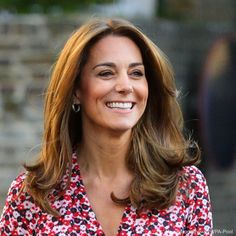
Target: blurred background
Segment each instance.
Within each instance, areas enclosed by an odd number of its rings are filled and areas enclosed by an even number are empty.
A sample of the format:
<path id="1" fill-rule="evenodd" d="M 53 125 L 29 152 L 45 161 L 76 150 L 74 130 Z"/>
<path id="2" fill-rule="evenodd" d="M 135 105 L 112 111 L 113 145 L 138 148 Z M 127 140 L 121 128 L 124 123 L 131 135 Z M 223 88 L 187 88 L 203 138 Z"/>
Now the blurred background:
<path id="1" fill-rule="evenodd" d="M 62 0 L 58 1 L 34 0 L 0 0 L 0 213 L 2 209 L 10 183 L 22 169 L 22 163 L 28 160 L 32 160 L 40 147 L 43 124 L 43 101 L 45 89 L 48 83 L 51 68 L 65 42 L 73 31 L 88 19 L 98 16 L 113 16 L 126 18 L 144 31 L 167 55 L 174 68 L 177 86 L 180 91 L 180 100 L 184 113 L 186 128 L 199 143 L 202 150 L 202 162 L 200 166 L 207 179 L 210 191 L 213 208 L 214 226 L 215 235 L 222 234 L 236 235 L 236 166 L 235 162 L 236 150 L 236 131 L 235 127 L 236 115 L 236 0 L 230 0 L 114 0 Z"/>

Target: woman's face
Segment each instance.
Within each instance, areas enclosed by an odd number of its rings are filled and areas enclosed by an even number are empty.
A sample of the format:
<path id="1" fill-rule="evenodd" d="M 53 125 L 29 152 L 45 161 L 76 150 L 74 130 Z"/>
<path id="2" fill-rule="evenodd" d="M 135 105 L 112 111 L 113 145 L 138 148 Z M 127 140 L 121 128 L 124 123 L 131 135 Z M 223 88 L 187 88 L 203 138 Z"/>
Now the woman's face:
<path id="1" fill-rule="evenodd" d="M 109 35 L 100 40 L 91 48 L 88 60 L 83 69 L 82 69 L 79 88 L 76 92 L 76 97 L 81 105 L 82 119 L 83 125 L 86 130 L 92 129 L 99 130 L 103 129 L 115 131 L 124 131 L 131 130 L 136 124 L 144 112 L 146 106 L 148 95 L 148 86 L 145 74 L 145 70 L 140 50 L 134 42 L 128 38 L 123 36 L 115 36 Z"/>

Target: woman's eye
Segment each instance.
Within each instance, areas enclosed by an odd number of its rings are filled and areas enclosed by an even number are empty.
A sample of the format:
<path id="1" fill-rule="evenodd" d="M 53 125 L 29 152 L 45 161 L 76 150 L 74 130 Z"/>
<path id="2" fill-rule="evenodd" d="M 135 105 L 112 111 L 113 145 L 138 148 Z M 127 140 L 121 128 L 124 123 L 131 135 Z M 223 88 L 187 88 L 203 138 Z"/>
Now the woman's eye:
<path id="1" fill-rule="evenodd" d="M 139 70 L 136 70 L 131 73 L 131 75 L 135 77 L 141 77 L 145 74 L 143 72 Z"/>
<path id="2" fill-rule="evenodd" d="M 103 77 L 109 77 L 113 75 L 113 72 L 111 71 L 102 71 L 98 73 L 98 76 Z"/>

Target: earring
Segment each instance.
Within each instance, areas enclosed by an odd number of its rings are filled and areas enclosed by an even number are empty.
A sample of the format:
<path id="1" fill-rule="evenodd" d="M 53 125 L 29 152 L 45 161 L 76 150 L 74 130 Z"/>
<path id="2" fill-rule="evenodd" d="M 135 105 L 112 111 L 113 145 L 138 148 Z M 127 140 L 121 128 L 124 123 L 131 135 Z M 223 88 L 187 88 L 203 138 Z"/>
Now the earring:
<path id="1" fill-rule="evenodd" d="M 72 103 L 72 110 L 76 113 L 78 113 L 80 110 L 80 104 L 78 104 L 74 103 L 73 105 Z"/>

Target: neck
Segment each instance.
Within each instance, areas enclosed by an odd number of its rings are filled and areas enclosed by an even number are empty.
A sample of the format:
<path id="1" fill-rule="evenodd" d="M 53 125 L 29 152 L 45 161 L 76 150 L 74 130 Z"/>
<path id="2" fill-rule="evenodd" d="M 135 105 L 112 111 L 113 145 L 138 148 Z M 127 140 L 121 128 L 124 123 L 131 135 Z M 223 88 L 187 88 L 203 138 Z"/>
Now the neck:
<path id="1" fill-rule="evenodd" d="M 126 164 L 126 158 L 129 149 L 131 136 L 131 129 L 130 131 L 124 132 L 118 135 L 111 132 L 95 132 L 97 133 L 89 132 L 84 132 L 82 141 L 79 147 L 78 156 L 79 154 L 79 160 L 82 172 L 86 172 L 88 174 L 102 179 L 103 178 L 115 179 L 115 177 L 128 172 Z"/>

